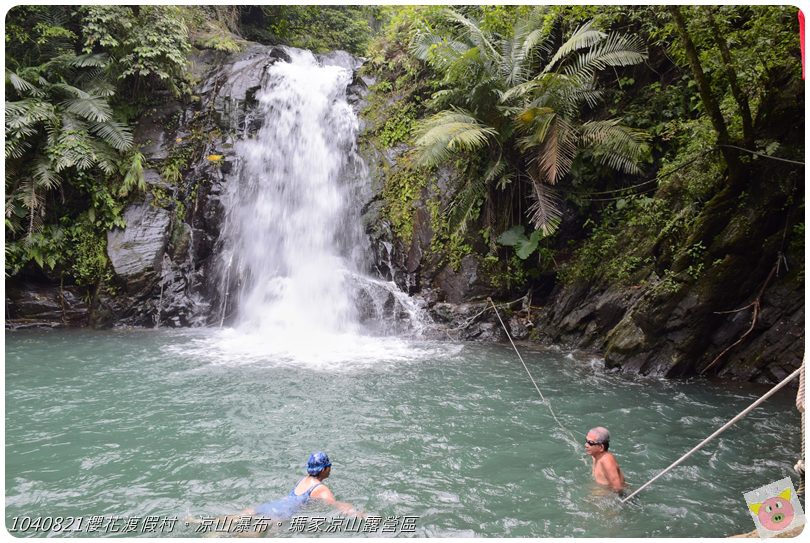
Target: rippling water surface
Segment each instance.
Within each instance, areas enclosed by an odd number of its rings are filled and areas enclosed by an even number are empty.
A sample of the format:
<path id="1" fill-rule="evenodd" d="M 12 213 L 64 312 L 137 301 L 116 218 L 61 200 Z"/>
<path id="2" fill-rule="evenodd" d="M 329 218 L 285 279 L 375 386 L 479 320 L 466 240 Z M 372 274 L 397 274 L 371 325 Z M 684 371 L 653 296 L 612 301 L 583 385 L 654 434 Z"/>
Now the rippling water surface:
<path id="1" fill-rule="evenodd" d="M 417 536 L 722 536 L 754 529 L 741 493 L 792 474 L 791 467 L 799 453 L 799 418 L 790 392 L 781 393 L 625 507 L 592 483 L 581 443 L 572 442 L 554 423 L 512 350 L 505 347 L 378 338 L 352 348 L 335 338 L 336 349 L 315 349 L 307 356 L 264 355 L 228 330 L 156 331 L 6 332 L 6 523 L 16 516 L 75 516 L 220 515 L 283 496 L 300 477 L 309 451 L 324 449 L 335 464 L 328 484 L 338 498 L 354 503 L 371 515 L 417 516 Z M 612 449 L 632 486 L 638 487 L 767 390 L 746 385 L 626 377 L 605 372 L 597 362 L 562 352 L 536 349 L 523 354 L 538 384 L 565 425 L 579 432 L 603 423 L 612 431 Z M 181 522 L 171 535 L 194 535 Z M 330 514 L 315 505 L 308 512 Z"/>

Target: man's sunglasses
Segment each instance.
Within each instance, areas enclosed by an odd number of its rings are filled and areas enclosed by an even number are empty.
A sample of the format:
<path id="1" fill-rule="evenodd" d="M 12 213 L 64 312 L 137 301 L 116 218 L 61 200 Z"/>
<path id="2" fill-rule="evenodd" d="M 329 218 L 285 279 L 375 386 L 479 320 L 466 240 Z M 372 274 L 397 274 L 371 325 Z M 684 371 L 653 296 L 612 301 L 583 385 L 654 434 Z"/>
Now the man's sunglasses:
<path id="1" fill-rule="evenodd" d="M 585 443 L 590 446 L 603 445 L 604 443 L 605 442 L 598 441 L 594 441 L 588 440 L 586 439 Z"/>

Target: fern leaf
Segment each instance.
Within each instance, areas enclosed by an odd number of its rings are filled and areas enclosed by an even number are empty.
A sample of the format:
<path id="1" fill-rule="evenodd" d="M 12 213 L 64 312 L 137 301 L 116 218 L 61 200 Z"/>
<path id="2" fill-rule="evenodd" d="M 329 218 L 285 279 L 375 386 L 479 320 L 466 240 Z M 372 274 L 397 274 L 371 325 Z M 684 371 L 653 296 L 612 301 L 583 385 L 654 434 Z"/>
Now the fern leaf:
<path id="1" fill-rule="evenodd" d="M 112 119 L 112 109 L 104 98 L 90 95 L 85 93 L 86 97 L 80 97 L 64 101 L 61 105 L 66 111 L 91 122 L 100 123 L 104 123 Z"/>
<path id="2" fill-rule="evenodd" d="M 89 130 L 100 137 L 109 145 L 119 151 L 125 151 L 132 147 L 132 135 L 130 130 L 125 124 L 111 121 L 94 124 Z"/>
<path id="3" fill-rule="evenodd" d="M 6 70 L 6 79 L 19 94 L 20 96 L 29 95 L 35 97 L 44 97 L 45 93 L 34 85 L 13 71 Z"/>

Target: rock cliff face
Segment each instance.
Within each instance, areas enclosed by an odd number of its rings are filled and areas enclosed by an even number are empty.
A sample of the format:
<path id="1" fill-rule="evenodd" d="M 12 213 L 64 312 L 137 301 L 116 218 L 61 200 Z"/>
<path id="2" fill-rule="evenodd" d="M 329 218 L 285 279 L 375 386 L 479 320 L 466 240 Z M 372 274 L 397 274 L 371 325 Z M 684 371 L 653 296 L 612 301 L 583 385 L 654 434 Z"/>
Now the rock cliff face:
<path id="1" fill-rule="evenodd" d="M 692 280 L 664 287 L 664 280 L 656 269 L 635 287 L 618 287 L 600 283 L 559 286 L 547 302 L 538 322 L 538 329 L 544 339 L 595 350 L 604 354 L 607 365 L 631 372 L 660 374 L 672 377 L 699 374 L 727 376 L 743 380 L 778 382 L 801 365 L 804 353 L 804 256 L 800 247 L 792 247 L 786 241 L 788 233 L 801 224 L 802 214 L 789 179 L 794 173 L 770 166 L 752 172 L 746 191 L 747 205 L 739 205 L 740 195 L 726 189 L 709 201 L 697 221 L 691 241 L 700 241 L 706 248 L 705 269 Z M 670 270 L 683 271 L 688 262 L 675 260 Z"/>

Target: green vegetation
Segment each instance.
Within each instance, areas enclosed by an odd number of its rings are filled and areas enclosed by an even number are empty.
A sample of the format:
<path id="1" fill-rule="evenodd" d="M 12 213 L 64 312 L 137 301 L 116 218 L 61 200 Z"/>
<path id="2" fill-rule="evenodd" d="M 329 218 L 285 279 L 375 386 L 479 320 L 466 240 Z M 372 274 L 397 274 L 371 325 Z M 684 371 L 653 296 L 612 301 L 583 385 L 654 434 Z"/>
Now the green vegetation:
<path id="1" fill-rule="evenodd" d="M 533 225 L 547 235 L 554 231 L 559 223 L 561 212 L 556 196 L 551 190 L 569 171 L 578 153 L 590 148 L 592 159 L 626 173 L 639 173 L 638 164 L 646 155 L 645 134 L 622 125 L 618 119 L 582 121 L 579 111 L 586 105 L 593 107 L 598 103 L 600 92 L 594 81 L 597 74 L 607 68 L 635 65 L 645 60 L 644 48 L 637 40 L 595 30 L 590 22 L 584 23 L 555 47 L 560 34 L 549 23 L 546 8 L 535 8 L 511 28 L 499 25 L 505 35 L 486 29 L 484 19 L 450 10 L 445 15 L 453 25 L 453 33 L 421 32 L 414 41 L 414 52 L 443 76 L 441 91 L 434 94 L 433 101 L 444 109 L 423 122 L 416 144 L 420 162 L 431 165 L 443 164 L 454 154 L 479 157 L 480 171 L 459 188 L 453 204 L 460 223 L 472 219 L 471 209 L 493 184 L 502 189 L 516 180 L 524 181 L 518 191 L 519 197 L 533 201 L 526 211 Z"/>
<path id="2" fill-rule="evenodd" d="M 721 241 L 711 237 L 730 222 L 729 235 L 754 235 L 752 214 L 765 217 L 770 198 L 803 207 L 803 192 L 786 181 L 768 189 L 755 183 L 780 164 L 737 149 L 802 160 L 802 123 L 791 124 L 790 114 L 801 120 L 801 85 L 795 8 L 775 6 L 667 7 L 589 6 L 584 7 L 466 6 L 451 10 L 431 6 L 391 8 L 381 32 L 369 47 L 369 72 L 378 78 L 366 117 L 371 120 L 370 136 L 382 147 L 400 144 L 408 131 L 413 151 L 397 156 L 392 172 L 404 161 L 452 177 L 446 192 L 425 191 L 423 205 L 444 223 L 435 227 L 432 248 L 447 263 L 451 254 L 478 252 L 494 286 L 555 275 L 565 282 L 635 285 L 651 281 L 658 292 L 672 293 L 726 265 Z M 413 225 L 401 214 L 394 229 L 408 245 Z M 790 236 L 792 254 L 799 254 L 800 236 Z"/>
<path id="3" fill-rule="evenodd" d="M 186 61 L 191 50 L 190 35 L 204 36 L 201 46 L 230 51 L 235 50 L 227 26 L 234 14 L 216 7 L 182 8 L 167 6 L 16 6 L 8 12 L 6 20 L 6 214 L 6 276 L 13 276 L 25 270 L 81 285 L 94 286 L 111 278 L 106 252 L 106 233 L 112 228 L 125 226 L 121 212 L 129 199 L 146 191 L 144 156 L 134 148 L 129 123 L 168 92 L 177 97 L 187 97 L 191 91 Z M 160 169 L 171 182 L 179 182 L 189 157 L 185 145 Z"/>
<path id="4" fill-rule="evenodd" d="M 167 6 L 17 6 L 8 12 L 6 23 L 6 276 L 18 274 L 27 266 L 39 268 L 40 273 L 91 287 L 111 277 L 106 255 L 106 232 L 112 228 L 125 226 L 121 213 L 130 196 L 146 191 L 143 155 L 134 148 L 129 123 L 166 90 L 178 97 L 189 93 L 186 65 L 191 46 L 185 18 L 193 14 L 193 9 Z M 179 181 L 179 164 L 169 163 L 163 170 L 174 170 L 172 180 Z M 205 19 L 204 7 L 198 13 Z"/>
<path id="5" fill-rule="evenodd" d="M 451 10 L 438 6 L 16 6 L 6 18 L 6 276 L 26 273 L 93 287 L 110 278 L 105 246 L 108 229 L 123 225 L 121 212 L 129 201 L 151 190 L 155 204 L 174 207 L 176 238 L 187 210 L 172 192 L 145 185 L 142 171 L 150 167 L 185 194 L 193 191 L 182 179 L 210 136 L 199 130 L 176 144 L 167 159 L 151 165 L 133 144 L 130 122 L 167 99 L 193 101 L 189 56 L 196 48 L 235 53 L 250 40 L 310 48 L 317 52 L 342 49 L 367 58 L 361 74 L 374 79 L 363 116 L 367 126 L 363 146 L 381 151 L 383 215 L 404 250 L 424 241 L 425 228 L 432 233 L 428 256 L 433 265 L 458 269 L 464 256 L 474 255 L 494 288 L 519 291 L 546 282 L 646 285 L 665 296 L 725 270 L 728 252 L 741 251 L 739 238 L 784 234 L 777 251 L 797 261 L 790 269 L 803 281 L 803 188 L 800 168 L 761 155 L 803 160 L 803 102 L 796 9 L 788 6 L 459 6 Z"/>
<path id="6" fill-rule="evenodd" d="M 247 38 L 266 43 L 281 43 L 318 52 L 324 52 L 340 49 L 359 55 L 363 54 L 373 32 L 372 26 L 376 24 L 381 8 L 373 6 L 360 6 L 276 5 L 247 8 L 243 21 Z"/>

